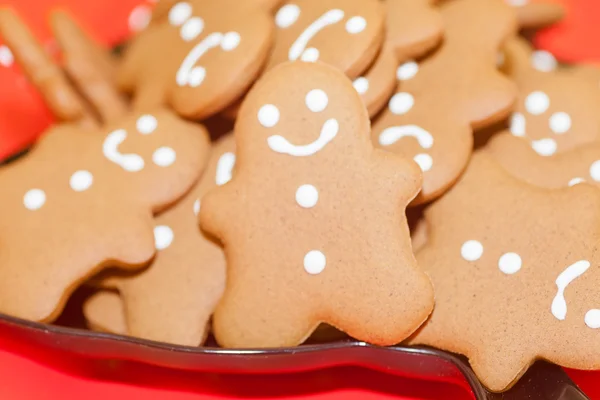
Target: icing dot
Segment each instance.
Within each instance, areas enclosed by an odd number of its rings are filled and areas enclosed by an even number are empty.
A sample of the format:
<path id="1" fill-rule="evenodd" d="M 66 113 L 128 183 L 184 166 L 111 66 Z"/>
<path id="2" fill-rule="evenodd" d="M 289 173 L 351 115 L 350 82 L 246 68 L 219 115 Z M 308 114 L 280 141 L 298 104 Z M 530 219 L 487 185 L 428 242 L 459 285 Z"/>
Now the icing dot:
<path id="1" fill-rule="evenodd" d="M 590 309 L 586 314 L 584 320 L 586 324 L 589 328 L 596 329 L 600 328 L 600 310 L 596 309 Z"/>
<path id="2" fill-rule="evenodd" d="M 408 61 L 401 65 L 397 68 L 396 75 L 397 79 L 401 81 L 408 80 L 414 77 L 418 72 L 419 68 L 418 64 L 414 61 Z"/>
<path id="3" fill-rule="evenodd" d="M 406 113 L 413 107 L 414 103 L 414 99 L 412 95 L 406 92 L 402 92 L 394 95 L 390 100 L 389 104 L 389 108 L 391 112 L 397 115 L 401 115 Z"/>
<path id="4" fill-rule="evenodd" d="M 157 121 L 155 117 L 151 115 L 144 115 L 139 118 L 138 119 L 136 123 L 136 127 L 139 133 L 144 134 L 149 134 L 153 132 L 157 127 Z"/>
<path id="5" fill-rule="evenodd" d="M 521 269 L 522 263 L 521 257 L 517 254 L 513 252 L 509 252 L 504 254 L 500 257 L 498 262 L 498 266 L 501 271 L 506 274 L 513 274 L 517 272 Z"/>
<path id="6" fill-rule="evenodd" d="M 580 177 L 575 177 L 569 181 L 568 186 L 572 186 L 582 183 L 586 181 L 582 178 Z"/>
<path id="7" fill-rule="evenodd" d="M 326 265 L 326 259 L 325 255 L 321 252 L 316 250 L 312 250 L 305 255 L 304 260 L 304 268 L 309 274 L 314 275 L 321 273 L 324 269 Z"/>
<path id="8" fill-rule="evenodd" d="M 40 189 L 32 189 L 27 191 L 24 197 L 24 204 L 27 209 L 32 210 L 36 210 L 40 208 L 45 204 L 46 200 L 46 195 L 44 191 Z"/>
<path id="9" fill-rule="evenodd" d="M 571 127 L 572 122 L 569 114 L 562 112 L 558 112 L 553 114 L 552 114 L 549 120 L 549 124 L 550 128 L 554 133 L 558 134 L 562 134 L 567 132 Z"/>
<path id="10" fill-rule="evenodd" d="M 505 0 L 507 4 L 508 4 L 515 7 L 520 7 L 525 5 L 530 1 L 528 0 Z"/>
<path id="11" fill-rule="evenodd" d="M 200 211 L 201 203 L 200 199 L 196 199 L 193 205 L 193 211 L 196 216 L 198 215 Z"/>
<path id="12" fill-rule="evenodd" d="M 534 115 L 539 115 L 547 111 L 550 104 L 550 100 L 547 94 L 541 91 L 535 91 L 530 93 L 525 100 L 525 107 L 528 112 Z"/>
<path id="13" fill-rule="evenodd" d="M 192 41 L 200 35 L 204 28 L 204 22 L 201 18 L 197 17 L 193 17 L 185 22 L 181 29 L 180 34 L 181 38 L 186 41 Z"/>
<path id="14" fill-rule="evenodd" d="M 553 54 L 547 51 L 543 50 L 537 50 L 532 53 L 531 58 L 531 63 L 534 69 L 543 72 L 548 72 L 552 71 L 556 69 L 558 64 L 556 59 Z"/>
<path id="15" fill-rule="evenodd" d="M 550 156 L 555 153 L 557 148 L 557 144 L 555 140 L 551 138 L 546 138 L 544 139 L 532 141 L 531 145 L 533 149 L 537 153 L 542 156 Z"/>
<path id="16" fill-rule="evenodd" d="M 306 106 L 313 112 L 321 112 L 327 107 L 328 103 L 328 96 L 323 90 L 317 89 L 312 90 L 306 95 L 305 100 Z"/>
<path id="17" fill-rule="evenodd" d="M 365 29 L 367 25 L 367 21 L 363 17 L 359 16 L 355 16 L 351 18 L 346 22 L 346 31 L 351 34 L 357 34 L 361 32 Z"/>
<path id="18" fill-rule="evenodd" d="M 355 80 L 354 79 L 353 85 L 355 89 L 359 94 L 363 94 L 367 92 L 369 88 L 369 82 L 367 78 L 363 77 L 360 77 Z"/>
<path id="19" fill-rule="evenodd" d="M 131 31 L 137 32 L 145 29 L 148 25 L 151 19 L 151 8 L 146 5 L 137 5 L 131 12 L 128 19 L 128 24 Z"/>
<path id="20" fill-rule="evenodd" d="M 304 184 L 299 187 L 296 192 L 296 200 L 299 205 L 304 208 L 312 208 L 317 204 L 319 196 L 318 190 L 312 185 Z"/>
<path id="21" fill-rule="evenodd" d="M 235 32 L 229 32 L 225 34 L 221 43 L 221 48 L 225 51 L 230 51 L 238 47 L 239 44 L 241 40 L 239 33 Z"/>
<path id="22" fill-rule="evenodd" d="M 413 159 L 419 166 L 423 172 L 427 172 L 428 171 L 432 168 L 433 162 L 433 161 L 432 157 L 428 154 L 424 153 L 421 153 L 416 155 Z"/>
<path id="23" fill-rule="evenodd" d="M 232 179 L 232 175 L 233 169 L 235 165 L 236 160 L 236 156 L 231 152 L 227 152 L 221 155 L 217 163 L 217 168 L 215 176 L 215 181 L 218 186 L 224 185 Z"/>
<path id="24" fill-rule="evenodd" d="M 589 171 L 590 175 L 594 181 L 599 182 L 600 182 L 600 160 L 596 160 L 590 167 L 590 169 Z"/>
<path id="25" fill-rule="evenodd" d="M 320 53 L 318 49 L 312 47 L 305 50 L 300 57 L 302 61 L 307 62 L 316 62 L 319 58 Z"/>
<path id="26" fill-rule="evenodd" d="M 164 250 L 170 246 L 174 238 L 174 234 L 172 230 L 169 226 L 163 225 L 159 225 L 154 228 L 155 249 L 160 250 Z"/>
<path id="27" fill-rule="evenodd" d="M 93 180 L 93 175 L 89 171 L 85 170 L 78 170 L 71 176 L 70 181 L 70 185 L 73 190 L 77 192 L 85 191 L 92 186 Z"/>
<path id="28" fill-rule="evenodd" d="M 278 109 L 275 105 L 270 104 L 266 104 L 261 107 L 258 113 L 258 119 L 261 125 L 268 128 L 274 127 L 278 122 L 280 117 L 280 113 Z"/>
<path id="29" fill-rule="evenodd" d="M 163 146 L 156 150 L 153 154 L 152 159 L 155 164 L 162 167 L 166 167 L 171 165 L 175 162 L 176 158 L 176 154 L 175 150 L 170 147 Z"/>
<path id="30" fill-rule="evenodd" d="M 275 17 L 275 22 L 278 27 L 284 29 L 289 27 L 294 24 L 297 20 L 300 14 L 300 9 L 297 5 L 293 4 L 287 4 L 279 9 Z"/>
<path id="31" fill-rule="evenodd" d="M 483 245 L 479 241 L 475 240 L 469 240 L 464 242 L 461 248 L 461 254 L 464 259 L 468 261 L 475 261 L 481 258 L 484 250 Z"/>
<path id="32" fill-rule="evenodd" d="M 14 62 L 14 57 L 11 51 L 8 47 L 4 45 L 0 45 L 0 65 L 4 66 L 5 67 L 11 67 Z"/>
<path id="33" fill-rule="evenodd" d="M 510 130 L 513 136 L 521 137 L 525 136 L 526 132 L 526 123 L 525 116 L 520 113 L 516 112 L 512 114 L 510 121 Z"/>
<path id="34" fill-rule="evenodd" d="M 168 19 L 171 24 L 177 26 L 181 25 L 190 17 L 192 13 L 192 9 L 190 4 L 185 2 L 180 2 L 175 5 L 170 9 Z"/>

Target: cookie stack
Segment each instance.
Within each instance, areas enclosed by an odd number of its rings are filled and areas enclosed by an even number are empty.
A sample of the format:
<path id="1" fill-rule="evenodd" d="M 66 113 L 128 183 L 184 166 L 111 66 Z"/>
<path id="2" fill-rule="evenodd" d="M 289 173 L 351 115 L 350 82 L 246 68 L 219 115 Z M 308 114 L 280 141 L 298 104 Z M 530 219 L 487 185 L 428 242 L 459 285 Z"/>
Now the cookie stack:
<path id="1" fill-rule="evenodd" d="M 589 66 L 562 66 L 548 53 L 533 50 L 518 30 L 540 27 L 560 19 L 563 10 L 543 2 L 524 5 L 497 0 L 299 0 L 290 2 L 255 0 L 160 1 L 148 27 L 130 41 L 118 57 L 97 45 L 66 13 L 58 12 L 51 20 L 64 56 L 60 66 L 47 56 L 14 12 L 0 11 L 0 33 L 61 123 L 46 132 L 28 154 L 0 168 L 0 313 L 51 324 L 57 318 L 75 289 L 83 285 L 94 289 L 82 307 L 91 329 L 190 346 L 203 345 L 210 330 L 220 346 L 234 348 L 288 347 L 302 344 L 324 323 L 358 340 L 382 346 L 402 343 L 431 346 L 466 355 L 483 383 L 493 391 L 507 390 L 539 357 L 575 369 L 600 368 L 597 333 L 600 323 L 599 269 L 600 211 L 600 118 L 599 70 Z"/>

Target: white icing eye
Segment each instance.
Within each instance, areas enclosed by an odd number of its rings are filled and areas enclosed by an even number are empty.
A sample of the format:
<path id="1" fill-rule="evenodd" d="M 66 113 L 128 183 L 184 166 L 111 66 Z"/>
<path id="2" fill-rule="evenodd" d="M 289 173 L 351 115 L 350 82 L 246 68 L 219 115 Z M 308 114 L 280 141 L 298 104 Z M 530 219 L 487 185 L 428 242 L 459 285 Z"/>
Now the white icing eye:
<path id="1" fill-rule="evenodd" d="M 154 163 L 158 166 L 163 167 L 167 167 L 171 165 L 175 162 L 176 158 L 176 154 L 175 150 L 169 147 L 161 147 L 156 150 L 153 154 L 152 158 Z"/>
<path id="2" fill-rule="evenodd" d="M 549 120 L 549 125 L 551 130 L 556 134 L 562 134 L 567 132 L 571 127 L 572 122 L 570 115 L 564 112 L 559 112 L 552 114 Z"/>
<path id="3" fill-rule="evenodd" d="M 521 269 L 522 263 L 522 258 L 516 253 L 510 252 L 502 255 L 499 259 L 498 265 L 500 270 L 504 273 L 509 275 L 517 272 Z"/>
<path id="4" fill-rule="evenodd" d="M 328 105 L 328 97 L 326 93 L 322 90 L 318 89 L 314 89 L 307 94 L 305 98 L 305 102 L 308 109 L 315 113 L 323 111 Z"/>
<path id="5" fill-rule="evenodd" d="M 600 328 L 600 310 L 596 309 L 590 309 L 586 314 L 584 320 L 586 324 L 589 328 L 596 329 Z"/>
<path id="6" fill-rule="evenodd" d="M 413 107 L 414 103 L 414 99 L 412 95 L 405 92 L 395 94 L 390 100 L 389 103 L 389 108 L 392 113 L 398 115 L 402 115 L 407 113 Z"/>
<path id="7" fill-rule="evenodd" d="M 361 32 L 366 28 L 367 24 L 367 22 L 363 17 L 359 16 L 354 16 L 347 21 L 345 27 L 348 33 L 353 34 L 357 34 Z"/>
<path id="8" fill-rule="evenodd" d="M 319 196 L 318 190 L 312 185 L 306 184 L 299 187 L 296 192 L 296 200 L 299 205 L 304 208 L 312 208 L 317 204 Z"/>
<path id="9" fill-rule="evenodd" d="M 136 123 L 136 127 L 139 133 L 144 134 L 149 134 L 155 131 L 157 127 L 157 120 L 154 116 L 150 115 L 144 115 L 139 117 Z"/>
<path id="10" fill-rule="evenodd" d="M 408 80 L 414 77 L 418 72 L 419 68 L 418 64 L 414 61 L 408 61 L 398 67 L 396 72 L 396 76 L 398 80 L 403 81 Z"/>
<path id="11" fill-rule="evenodd" d="M 326 259 L 325 255 L 321 252 L 316 250 L 312 250 L 305 255 L 304 260 L 304 268 L 309 274 L 314 275 L 321 273 L 324 269 L 326 265 Z"/>
<path id="12" fill-rule="evenodd" d="M 170 246 L 174 238 L 174 234 L 172 230 L 169 226 L 163 225 L 159 225 L 154 228 L 154 232 L 155 246 L 156 250 L 164 250 Z"/>
<path id="13" fill-rule="evenodd" d="M 525 116 L 518 112 L 512 114 L 510 121 L 510 130 L 513 136 L 521 137 L 525 136 L 526 132 L 526 123 Z"/>
<path id="14" fill-rule="evenodd" d="M 423 172 L 427 172 L 431 169 L 433 165 L 433 161 L 432 157 L 428 154 L 424 153 L 421 153 L 416 155 L 413 159 L 419 166 Z"/>
<path id="15" fill-rule="evenodd" d="M 537 50 L 532 53 L 531 58 L 531 63 L 534 69 L 543 72 L 550 72 L 556 69 L 558 64 L 556 59 L 553 54 L 547 51 L 543 50 Z"/>
<path id="16" fill-rule="evenodd" d="M 557 144 L 555 140 L 551 138 L 544 138 L 546 139 L 535 140 L 530 143 L 533 149 L 537 153 L 542 156 L 550 156 L 556 153 L 557 148 Z"/>
<path id="17" fill-rule="evenodd" d="M 274 105 L 270 104 L 266 104 L 259 109 L 258 115 L 258 119 L 261 125 L 267 128 L 271 128 L 275 126 L 279 122 L 280 114 L 278 108 Z"/>
<path id="18" fill-rule="evenodd" d="M 40 189 L 32 189 L 27 191 L 23 199 L 25 207 L 30 210 L 36 210 L 41 208 L 45 204 L 46 200 L 46 195 L 44 191 Z"/>
<path id="19" fill-rule="evenodd" d="M 369 82 L 367 78 L 364 77 L 360 77 L 353 81 L 353 86 L 355 89 L 359 94 L 363 94 L 367 92 L 369 88 Z"/>
<path id="20" fill-rule="evenodd" d="M 130 30 L 134 32 L 138 32 L 146 28 L 151 20 L 151 16 L 152 12 L 149 6 L 145 5 L 137 5 L 131 12 L 128 19 L 128 23 Z"/>
<path id="21" fill-rule="evenodd" d="M 535 91 L 530 93 L 525 100 L 525 107 L 528 112 L 533 115 L 539 115 L 547 111 L 550 105 L 550 100 L 547 94 L 541 91 Z"/>
<path id="22" fill-rule="evenodd" d="M 183 40 L 187 41 L 191 41 L 197 38 L 202 32 L 204 28 L 204 22 L 202 18 L 198 17 L 193 17 L 185 22 L 180 31 L 180 35 Z"/>
<path id="23" fill-rule="evenodd" d="M 14 57 L 11 51 L 8 47 L 4 45 L 0 45 L 0 65 L 4 66 L 5 67 L 11 67 L 14 62 Z"/>
<path id="24" fill-rule="evenodd" d="M 306 49 L 302 54 L 300 58 L 302 62 L 314 62 L 318 61 L 320 54 L 319 50 L 315 48 L 311 47 L 311 48 Z"/>
<path id="25" fill-rule="evenodd" d="M 238 47 L 239 44 L 241 40 L 239 33 L 235 32 L 229 32 L 225 34 L 221 43 L 221 48 L 225 51 L 229 51 L 233 50 Z"/>
<path id="26" fill-rule="evenodd" d="M 591 166 L 589 171 L 590 175 L 594 181 L 599 182 L 600 182 L 600 160 L 596 160 L 598 161 L 593 162 Z"/>
<path id="27" fill-rule="evenodd" d="M 293 4 L 287 4 L 279 9 L 275 17 L 275 22 L 278 27 L 284 29 L 289 27 L 295 23 L 299 17 L 300 13 L 300 9 L 297 5 Z"/>
<path id="28" fill-rule="evenodd" d="M 81 192 L 86 190 L 90 188 L 93 182 L 93 175 L 89 171 L 85 170 L 78 170 L 71 176 L 70 181 L 70 186 L 73 190 L 77 192 Z"/>
<path id="29" fill-rule="evenodd" d="M 475 240 L 469 240 L 464 242 L 461 248 L 461 255 L 465 260 L 470 261 L 475 261 L 481 258 L 484 250 L 483 245 L 479 241 Z"/>
<path id="30" fill-rule="evenodd" d="M 176 4 L 170 9 L 168 18 L 171 25 L 180 26 L 191 16 L 192 12 L 192 8 L 190 4 L 185 2 L 181 2 Z"/>

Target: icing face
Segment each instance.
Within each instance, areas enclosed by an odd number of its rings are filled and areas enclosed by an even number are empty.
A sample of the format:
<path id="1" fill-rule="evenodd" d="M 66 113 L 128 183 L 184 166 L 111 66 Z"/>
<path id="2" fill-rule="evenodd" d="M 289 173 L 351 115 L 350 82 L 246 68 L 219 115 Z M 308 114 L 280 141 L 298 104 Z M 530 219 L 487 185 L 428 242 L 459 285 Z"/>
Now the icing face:
<path id="1" fill-rule="evenodd" d="M 365 69 L 375 57 L 383 38 L 383 9 L 377 1 L 339 0 L 299 0 L 287 3 L 278 10 L 274 18 L 277 29 L 277 39 L 268 67 L 272 67 L 283 62 L 300 60 L 306 62 L 321 61 L 337 67 L 351 76 L 357 75 Z"/>
<path id="2" fill-rule="evenodd" d="M 140 93 L 135 101 L 142 106 L 150 106 L 168 101 L 178 113 L 198 120 L 220 111 L 241 95 L 255 79 L 267 57 L 273 39 L 273 24 L 267 12 L 259 7 L 239 7 L 228 1 L 200 1 L 182 1 L 175 3 L 164 17 L 138 36 L 126 54 L 119 78 L 120 84 L 124 89 Z"/>

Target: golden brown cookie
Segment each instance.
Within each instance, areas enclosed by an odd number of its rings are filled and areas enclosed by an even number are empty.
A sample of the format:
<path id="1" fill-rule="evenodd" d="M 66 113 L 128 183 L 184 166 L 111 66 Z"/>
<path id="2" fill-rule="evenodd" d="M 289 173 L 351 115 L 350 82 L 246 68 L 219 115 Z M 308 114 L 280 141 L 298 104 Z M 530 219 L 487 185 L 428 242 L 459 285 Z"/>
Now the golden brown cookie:
<path id="1" fill-rule="evenodd" d="M 414 159 L 424 172 L 423 187 L 414 204 L 427 202 L 441 195 L 456 181 L 464 169 L 472 152 L 473 140 L 473 129 L 481 128 L 507 117 L 517 96 L 514 84 L 496 69 L 497 53 L 504 41 L 516 32 L 516 19 L 513 10 L 500 0 L 456 0 L 443 3 L 441 9 L 445 27 L 445 39 L 440 49 L 421 63 L 409 62 L 399 68 L 405 69 L 397 92 L 390 100 L 387 107 L 373 124 L 372 139 L 376 146 Z"/>
<path id="2" fill-rule="evenodd" d="M 200 216 L 201 226 L 223 242 L 228 265 L 228 280 L 225 294 L 213 317 L 214 334 L 220 345 L 227 347 L 273 347 L 298 345 L 308 338 L 321 322 L 325 322 L 360 340 L 381 345 L 395 344 L 409 336 L 427 317 L 433 306 L 433 293 L 427 276 L 420 271 L 412 254 L 404 207 L 419 193 L 420 171 L 413 162 L 373 148 L 369 138 L 369 118 L 363 102 L 348 79 L 340 70 L 325 64 L 292 62 L 280 66 L 266 74 L 252 89 L 243 104 L 235 128 L 237 159 L 234 177 L 230 182 L 208 193 L 203 200 Z"/>
<path id="3" fill-rule="evenodd" d="M 516 9 L 519 26 L 523 29 L 534 29 L 541 28 L 545 26 L 553 24 L 559 21 L 564 17 L 565 11 L 563 7 L 556 1 L 540 0 L 505 0 L 507 3 Z"/>
<path id="4" fill-rule="evenodd" d="M 52 321 L 60 312 L 69 296 L 82 281 L 110 266 L 131 269 L 144 265 L 154 256 L 153 214 L 167 207 L 187 192 L 198 178 L 206 161 L 209 145 L 206 131 L 200 126 L 182 121 L 169 112 L 159 110 L 151 114 L 133 114 L 101 129 L 91 129 L 62 125 L 49 130 L 27 155 L 0 169 L 1 205 L 0 215 L 0 313 L 37 321 Z"/>
<path id="5" fill-rule="evenodd" d="M 430 318 L 410 343 L 427 345 L 465 355 L 481 382 L 492 391 L 503 391 L 511 386 L 536 359 L 543 359 L 569 368 L 600 369 L 600 358 L 598 329 L 600 325 L 600 297 L 597 289 L 600 278 L 598 246 L 600 238 L 600 191 L 586 184 L 560 190 L 551 190 L 534 187 L 511 177 L 485 153 L 474 155 L 464 176 L 448 193 L 428 208 L 425 213 L 429 229 L 427 245 L 417 254 L 418 263 L 431 277 L 435 288 L 436 306 Z"/>
<path id="6" fill-rule="evenodd" d="M 123 335 L 127 335 L 127 325 L 125 317 L 125 312 L 123 308 L 123 303 L 118 292 L 110 290 L 98 290 L 88 297 L 83 304 L 83 312 L 89 329 L 100 332 L 110 333 Z"/>

